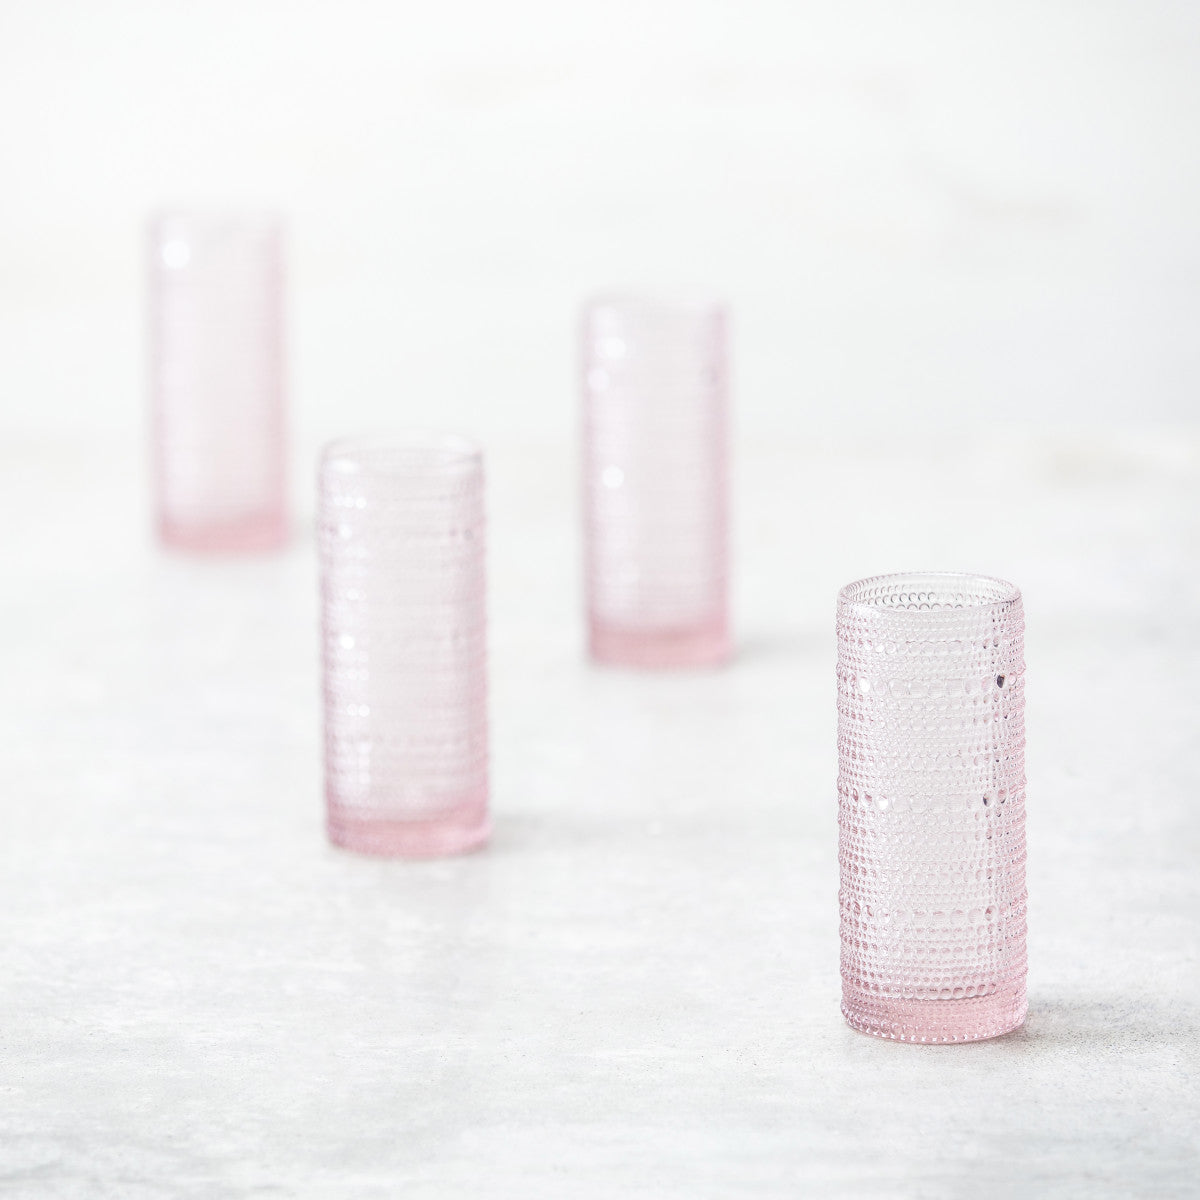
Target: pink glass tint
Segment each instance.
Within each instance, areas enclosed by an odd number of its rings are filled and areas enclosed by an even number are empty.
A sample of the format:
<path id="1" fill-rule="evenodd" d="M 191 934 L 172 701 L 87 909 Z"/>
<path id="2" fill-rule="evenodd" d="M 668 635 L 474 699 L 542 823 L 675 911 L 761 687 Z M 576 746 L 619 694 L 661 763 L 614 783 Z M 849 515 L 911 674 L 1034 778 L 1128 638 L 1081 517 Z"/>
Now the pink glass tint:
<path id="1" fill-rule="evenodd" d="M 1019 590 L 1002 580 L 962 574 L 921 573 L 868 578 L 844 587 L 838 598 L 838 731 L 843 1011 L 851 1026 L 872 1035 L 912 1042 L 961 1042 L 997 1036 L 1020 1026 L 1026 1014 L 1026 939 L 1023 608 Z"/>
<path id="2" fill-rule="evenodd" d="M 728 476 L 726 316 L 720 306 L 658 304 L 641 300 L 605 299 L 587 306 L 582 321 L 584 533 L 590 653 L 597 661 L 646 667 L 701 665 L 726 659 L 730 649 L 728 606 Z"/>
<path id="3" fill-rule="evenodd" d="M 489 836 L 484 483 L 481 453 L 470 441 L 436 434 L 409 434 L 392 437 L 336 442 L 325 449 L 319 471 L 318 524 L 324 681 L 326 791 L 329 838 L 338 845 L 371 854 L 418 857 L 458 853 L 481 845 Z"/>
<path id="4" fill-rule="evenodd" d="M 162 542 L 181 548 L 216 552 L 265 549 L 281 545 L 287 535 L 282 320 L 282 242 L 279 220 L 269 215 L 169 213 L 152 218 L 148 232 L 151 374 L 158 526 Z"/>

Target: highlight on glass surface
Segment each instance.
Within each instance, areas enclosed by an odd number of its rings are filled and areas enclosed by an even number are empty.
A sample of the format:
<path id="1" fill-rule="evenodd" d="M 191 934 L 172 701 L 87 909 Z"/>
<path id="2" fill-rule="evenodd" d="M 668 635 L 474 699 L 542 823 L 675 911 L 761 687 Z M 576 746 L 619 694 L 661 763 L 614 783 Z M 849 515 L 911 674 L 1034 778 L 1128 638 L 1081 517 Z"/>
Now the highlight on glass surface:
<path id="1" fill-rule="evenodd" d="M 583 484 L 586 596 L 590 654 L 599 662 L 647 667 L 689 666 L 719 662 L 729 655 L 728 380 L 726 312 L 715 303 L 668 303 L 636 298 L 601 298 L 586 305 L 582 318 Z"/>
<path id="2" fill-rule="evenodd" d="M 204 551 L 241 551 L 274 548 L 286 541 L 287 525 L 281 221 L 273 214 L 230 211 L 170 211 L 152 217 L 148 225 L 150 360 L 155 485 L 158 531 L 164 544 Z"/>
<path id="3" fill-rule="evenodd" d="M 966 574 L 916 573 L 866 578 L 841 589 L 837 605 L 840 907 L 844 1014 L 851 1025 L 868 1034 L 910 1042 L 961 1042 L 997 1036 L 1019 1027 L 1026 1015 L 1026 937 L 1023 606 L 1019 589 L 1000 579 Z"/>
<path id="4" fill-rule="evenodd" d="M 416 432 L 333 442 L 323 451 L 319 471 L 318 520 L 325 726 L 325 775 L 328 835 L 335 844 L 368 854 L 420 857 L 459 853 L 481 845 L 489 834 L 484 474 L 481 451 L 471 442 L 455 436 Z"/>

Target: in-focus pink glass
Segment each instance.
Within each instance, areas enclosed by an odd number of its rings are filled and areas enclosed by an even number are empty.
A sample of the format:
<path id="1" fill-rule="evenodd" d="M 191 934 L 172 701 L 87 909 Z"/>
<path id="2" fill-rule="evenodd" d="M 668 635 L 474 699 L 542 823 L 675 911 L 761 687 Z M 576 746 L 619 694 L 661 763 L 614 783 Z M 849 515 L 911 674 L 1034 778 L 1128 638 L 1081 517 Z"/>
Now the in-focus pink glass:
<path id="1" fill-rule="evenodd" d="M 718 304 L 670 305 L 635 299 L 599 299 L 586 306 L 582 320 L 584 534 L 590 653 L 597 661 L 647 667 L 700 665 L 723 660 L 730 651 L 728 588 L 728 472 L 726 315 Z"/>
<path id="2" fill-rule="evenodd" d="M 917 573 L 866 578 L 843 588 L 838 597 L 838 732 L 843 1014 L 856 1030 L 909 1042 L 962 1042 L 997 1036 L 1020 1026 L 1026 1014 L 1026 938 L 1023 607 L 1019 589 L 999 579 L 963 574 Z"/>
<path id="3" fill-rule="evenodd" d="M 158 529 L 163 542 L 181 548 L 216 552 L 265 549 L 281 545 L 287 536 L 281 228 L 276 216 L 229 212 L 164 212 L 150 219 L 148 231 L 151 374 Z"/>
<path id="4" fill-rule="evenodd" d="M 484 481 L 481 451 L 471 442 L 453 436 L 413 433 L 332 443 L 323 453 L 319 475 L 318 520 L 324 680 L 326 792 L 329 838 L 338 845 L 371 854 L 418 857 L 460 853 L 484 843 L 489 833 Z"/>

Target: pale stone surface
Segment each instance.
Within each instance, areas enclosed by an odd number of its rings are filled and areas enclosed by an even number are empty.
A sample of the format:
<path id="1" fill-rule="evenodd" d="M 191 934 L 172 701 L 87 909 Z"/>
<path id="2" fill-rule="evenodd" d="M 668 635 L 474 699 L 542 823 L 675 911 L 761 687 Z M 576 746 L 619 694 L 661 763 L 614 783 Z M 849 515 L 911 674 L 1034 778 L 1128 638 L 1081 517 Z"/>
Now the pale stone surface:
<path id="1" fill-rule="evenodd" d="M 1111 5 L 668 0 L 331 3 L 9 3 L 0 28 L 0 453 L 0 780 L 0 1193 L 25 1200 L 206 1200 L 215 1197 L 416 1198 L 1000 1197 L 1195 1196 L 1199 1191 L 1200 851 L 1200 439 L 1140 423 L 1196 420 L 1200 345 L 1200 6 L 1163 0 Z M 161 556 L 148 544 L 141 221 L 156 204 L 207 200 L 264 203 L 288 213 L 293 489 L 309 511 L 317 445 L 359 431 L 431 424 L 480 437 L 489 455 L 495 842 L 486 855 L 416 866 L 358 860 L 328 848 L 321 832 L 315 569 L 307 537 L 277 558 L 230 563 Z M 914 567 L 992 571 L 1022 585 L 1027 610 L 1031 1012 L 1025 1031 L 997 1043 L 935 1049 L 877 1043 L 849 1031 L 838 1013 L 833 631 L 835 589 L 863 574 Z M 581 657 L 574 324 L 584 295 L 603 287 L 692 288 L 728 299 L 733 317 L 735 663 L 714 674 L 647 677 L 589 669 Z M 997 430 L 998 418 L 1040 427 L 1035 435 Z"/>
<path id="2" fill-rule="evenodd" d="M 313 555 L 306 535 L 281 557 L 233 562 L 160 555 L 150 545 L 136 446 L 8 441 L 0 461 L 0 496 L 9 515 L 2 629 L 5 833 L 0 845 L 0 1191 L 25 1197 L 413 1197 L 1196 1195 L 1198 1092 L 1197 668 L 1200 664 L 1200 454 L 1191 435 L 995 435 L 925 442 L 741 445 L 737 459 L 738 658 L 727 670 L 654 676 L 590 668 L 582 661 L 571 446 L 490 446 L 495 842 L 485 854 L 418 865 L 364 860 L 330 849 L 322 838 Z M 1028 616 L 1030 1018 L 1023 1032 L 989 1044 L 927 1048 L 877 1042 L 848 1030 L 838 1013 L 833 608 L 836 586 L 860 574 L 914 565 L 995 571 L 1022 584 Z"/>

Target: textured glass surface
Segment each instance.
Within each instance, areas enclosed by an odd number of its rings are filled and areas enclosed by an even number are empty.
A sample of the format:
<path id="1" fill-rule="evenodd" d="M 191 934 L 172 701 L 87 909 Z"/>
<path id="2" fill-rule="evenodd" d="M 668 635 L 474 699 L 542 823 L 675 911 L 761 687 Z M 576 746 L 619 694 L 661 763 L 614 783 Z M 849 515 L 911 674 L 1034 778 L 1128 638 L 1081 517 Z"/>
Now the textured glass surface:
<path id="1" fill-rule="evenodd" d="M 326 789 L 329 836 L 334 843 L 369 853 L 416 856 L 456 853 L 481 844 L 488 835 L 488 781 L 484 486 L 481 454 L 472 443 L 449 436 L 412 434 L 392 438 L 337 442 L 326 448 L 320 465 L 318 522 L 324 678 Z"/>
<path id="2" fill-rule="evenodd" d="M 725 313 L 718 306 L 669 306 L 634 300 L 597 300 L 584 311 L 582 334 L 585 548 L 590 650 L 596 660 L 645 666 L 689 665 L 717 661 L 728 655 L 727 374 Z"/>
<path id="3" fill-rule="evenodd" d="M 278 546 L 286 537 L 285 456 L 282 330 L 282 252 L 279 220 L 267 215 L 163 213 L 150 221 L 148 236 L 152 405 L 154 418 L 155 479 L 160 537 L 168 544 L 199 550 L 246 550 Z"/>
<path id="4" fill-rule="evenodd" d="M 870 578 L 849 585 L 840 592 L 837 612 L 839 796 L 843 1012 L 854 1027 L 877 1036 L 920 1042 L 968 1041 L 1002 1034 L 1021 1024 L 1025 1015 L 1026 941 L 1023 609 L 1019 590 L 1004 581 L 979 576 L 921 573 Z"/>

